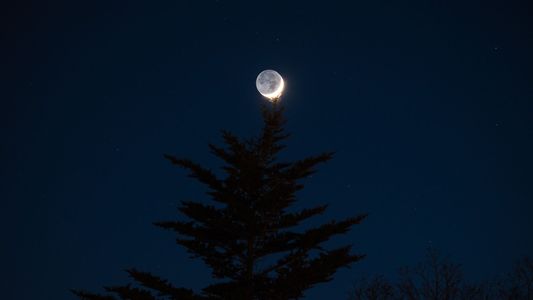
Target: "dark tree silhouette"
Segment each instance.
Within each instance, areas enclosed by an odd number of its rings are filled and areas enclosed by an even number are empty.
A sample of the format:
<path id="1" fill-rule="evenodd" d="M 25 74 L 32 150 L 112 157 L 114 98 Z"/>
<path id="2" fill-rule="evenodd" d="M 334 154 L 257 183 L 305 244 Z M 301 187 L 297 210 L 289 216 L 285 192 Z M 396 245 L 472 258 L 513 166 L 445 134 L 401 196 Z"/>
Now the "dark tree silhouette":
<path id="1" fill-rule="evenodd" d="M 432 248 L 428 248 L 425 260 L 413 268 L 404 268 L 400 271 L 401 279 L 398 286 L 400 294 L 403 298 L 411 300 L 427 299 L 438 300 L 445 300 L 458 299 L 462 285 L 462 272 L 461 267 L 440 256 L 438 252 Z"/>
<path id="2" fill-rule="evenodd" d="M 348 300 L 390 300 L 397 299 L 397 294 L 394 286 L 390 283 L 381 275 L 377 275 L 369 278 L 367 277 L 363 277 L 355 283 L 352 289 L 348 295 Z"/>
<path id="3" fill-rule="evenodd" d="M 159 299 L 178 299 L 183 300 L 218 299 L 250 300 L 255 299 L 275 300 L 300 299 L 306 290 L 317 284 L 329 281 L 337 270 L 361 259 L 362 255 L 352 254 L 350 245 L 329 249 L 324 248 L 323 244 L 333 236 L 346 233 L 352 226 L 361 222 L 366 215 L 355 216 L 341 221 L 333 221 L 305 230 L 295 230 L 296 226 L 306 219 L 322 214 L 326 209 L 326 205 L 295 211 L 288 210 L 296 200 L 296 193 L 304 187 L 301 181 L 313 173 L 317 164 L 325 162 L 332 158 L 332 153 L 325 153 L 293 162 L 279 162 L 276 155 L 285 147 L 280 143 L 288 137 L 284 132 L 283 108 L 276 102 L 270 107 L 263 107 L 264 127 L 258 137 L 242 140 L 227 131 L 222 132 L 226 147 L 209 145 L 212 153 L 224 161 L 225 178 L 219 178 L 210 170 L 187 159 L 182 159 L 169 155 L 164 156 L 173 164 L 188 170 L 191 177 L 206 185 L 213 204 L 183 200 L 179 209 L 189 219 L 154 223 L 159 227 L 177 232 L 177 243 L 187 249 L 193 258 L 201 258 L 211 269 L 215 282 L 197 293 L 189 289 L 175 287 L 168 282 L 148 273 L 132 269 L 127 271 L 136 284 L 104 288 L 111 294 L 106 296 L 80 291 L 73 292 L 82 299 L 138 299 L 146 300 Z"/>
<path id="4" fill-rule="evenodd" d="M 465 283 L 461 288 L 458 300 L 489 300 L 496 299 L 494 289 L 494 282 L 483 282 L 481 283 Z"/>
<path id="5" fill-rule="evenodd" d="M 404 267 L 399 270 L 399 283 L 391 283 L 382 276 L 375 276 L 369 280 L 364 278 L 355 282 L 355 287 L 349 294 L 349 300 L 387 300 L 391 299 L 414 300 L 434 300 L 485 299 L 481 297 L 485 291 L 482 286 L 474 285 L 466 285 L 463 280 L 462 271 L 459 265 L 455 264 L 444 258 L 434 248 L 428 248 L 424 260 L 413 267 Z"/>
<path id="6" fill-rule="evenodd" d="M 460 266 L 450 262 L 440 256 L 438 252 L 432 248 L 428 248 L 425 259 L 414 267 L 404 267 L 400 269 L 400 280 L 396 285 L 389 282 L 382 276 L 375 276 L 370 279 L 363 278 L 355 282 L 354 288 L 349 295 L 349 300 L 383 300 L 394 299 L 417 300 L 450 300 L 461 299 L 464 290 L 464 295 L 477 295 L 477 287 L 472 286 L 467 288 L 463 286 L 462 277 L 462 272 Z"/>
<path id="7" fill-rule="evenodd" d="M 533 260 L 528 257 L 524 257 L 515 263 L 512 271 L 504 278 L 499 280 L 498 285 L 498 296 L 502 299 L 516 299 L 533 300 Z"/>
<path id="8" fill-rule="evenodd" d="M 390 300 L 394 299 L 403 300 L 533 300 L 533 260 L 525 257 L 516 262 L 511 272 L 507 273 L 504 277 L 478 283 L 467 282 L 463 279 L 461 267 L 440 255 L 435 249 L 429 248 L 423 261 L 413 267 L 400 269 L 400 278 L 398 283 L 392 283 L 380 275 L 361 278 L 354 283 L 354 287 L 348 294 L 348 300 Z"/>

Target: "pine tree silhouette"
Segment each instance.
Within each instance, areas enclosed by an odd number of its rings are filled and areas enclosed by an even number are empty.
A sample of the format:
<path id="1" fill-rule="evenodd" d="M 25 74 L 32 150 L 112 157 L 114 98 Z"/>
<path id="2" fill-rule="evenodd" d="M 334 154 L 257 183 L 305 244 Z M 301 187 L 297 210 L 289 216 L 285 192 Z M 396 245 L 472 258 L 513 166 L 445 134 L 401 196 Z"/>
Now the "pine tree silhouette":
<path id="1" fill-rule="evenodd" d="M 353 225 L 358 224 L 365 218 L 364 214 L 339 221 L 334 220 L 316 227 L 298 231 L 293 228 L 305 220 L 323 213 L 328 206 L 323 205 L 294 212 L 287 210 L 296 200 L 296 192 L 302 189 L 304 185 L 300 181 L 315 172 L 316 165 L 332 159 L 332 153 L 325 153 L 293 162 L 278 162 L 277 155 L 285 147 L 280 143 L 288 137 L 284 132 L 283 106 L 275 102 L 271 107 L 263 106 L 264 127 L 258 137 L 242 140 L 226 130 L 222 132 L 226 147 L 209 145 L 212 153 L 225 162 L 223 170 L 226 175 L 224 179 L 220 179 L 211 171 L 187 159 L 180 159 L 170 155 L 164 155 L 173 164 L 186 169 L 190 172 L 189 176 L 206 185 L 209 189 L 208 193 L 214 202 L 210 205 L 191 201 L 183 201 L 179 209 L 189 219 L 185 221 L 156 222 L 157 226 L 178 233 L 177 243 L 186 248 L 193 257 L 202 259 L 211 269 L 215 283 L 204 288 L 200 294 L 188 289 L 175 287 L 168 282 L 148 273 L 131 269 L 127 271 L 136 284 L 104 288 L 110 294 L 106 296 L 77 290 L 73 291 L 79 298 L 88 300 L 133 299 L 151 300 L 156 299 L 197 300 L 206 299 L 250 300 L 254 299 L 275 300 L 298 299 L 303 297 L 304 291 L 317 284 L 329 281 L 338 269 L 362 259 L 363 255 L 352 254 L 350 245 L 325 250 L 323 244 L 333 236 L 346 233 Z"/>

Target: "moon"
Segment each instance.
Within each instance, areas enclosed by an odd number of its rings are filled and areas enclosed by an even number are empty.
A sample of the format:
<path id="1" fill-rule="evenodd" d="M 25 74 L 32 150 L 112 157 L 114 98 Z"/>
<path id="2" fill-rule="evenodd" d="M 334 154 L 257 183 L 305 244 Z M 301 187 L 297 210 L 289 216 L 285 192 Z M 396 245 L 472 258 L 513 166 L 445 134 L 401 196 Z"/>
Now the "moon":
<path id="1" fill-rule="evenodd" d="M 268 98 L 272 101 L 279 99 L 283 91 L 284 87 L 284 81 L 280 74 L 273 70 L 264 70 L 257 76 L 256 83 L 256 87 L 260 94 L 267 98 Z"/>

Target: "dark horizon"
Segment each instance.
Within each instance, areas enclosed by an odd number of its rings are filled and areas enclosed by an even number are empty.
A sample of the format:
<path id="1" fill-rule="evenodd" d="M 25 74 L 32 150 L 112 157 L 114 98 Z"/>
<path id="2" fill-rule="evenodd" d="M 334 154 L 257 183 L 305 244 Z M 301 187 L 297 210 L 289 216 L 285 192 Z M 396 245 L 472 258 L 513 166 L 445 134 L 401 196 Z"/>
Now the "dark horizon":
<path id="1" fill-rule="evenodd" d="M 103 285 L 127 283 L 125 268 L 136 267 L 171 279 L 175 285 L 198 289 L 210 281 L 208 269 L 199 260 L 190 260 L 184 250 L 175 244 L 173 235 L 153 227 L 152 222 L 178 218 L 176 207 L 181 200 L 203 198 L 205 190 L 163 159 L 163 153 L 179 154 L 216 170 L 221 164 L 210 155 L 207 142 L 219 143 L 222 128 L 244 137 L 256 134 L 261 128 L 260 107 L 264 101 L 255 88 L 256 75 L 264 69 L 276 69 L 287 82 L 283 99 L 290 136 L 284 156 L 289 159 L 335 150 L 334 160 L 318 168 L 318 173 L 305 182 L 305 188 L 299 195 L 301 208 L 329 202 L 329 211 L 322 220 L 367 212 L 370 216 L 347 235 L 334 239 L 332 243 L 353 242 L 355 252 L 367 254 L 366 259 L 338 272 L 332 281 L 310 290 L 305 299 L 343 298 L 358 275 L 381 273 L 393 278 L 399 267 L 417 263 L 430 245 L 463 266 L 466 277 L 475 281 L 500 275 L 510 270 L 514 260 L 533 253 L 533 56 L 533 28 L 530 5 L 518 2 L 446 3 L 350 3 L 261 5 L 250 3 L 238 5 L 220 0 L 202 3 L 192 2 L 145 4 L 137 0 L 126 3 L 13 3 L 0 9 L 2 67 L 0 71 L 1 161 L 0 207 L 3 242 L 0 251 L 7 280 L 3 288 L 6 299 L 75 299 L 68 289 L 77 288 L 99 291 Z"/>

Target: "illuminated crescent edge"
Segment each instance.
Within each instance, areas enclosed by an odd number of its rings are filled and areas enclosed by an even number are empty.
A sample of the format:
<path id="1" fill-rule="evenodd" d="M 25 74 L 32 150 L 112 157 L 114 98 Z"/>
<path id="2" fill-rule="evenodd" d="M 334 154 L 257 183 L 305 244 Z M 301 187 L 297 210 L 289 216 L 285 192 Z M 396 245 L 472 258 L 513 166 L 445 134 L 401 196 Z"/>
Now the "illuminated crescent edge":
<path id="1" fill-rule="evenodd" d="M 272 100 L 280 97 L 284 88 L 284 81 L 282 77 L 281 78 L 281 83 L 279 87 L 275 92 L 268 94 L 263 94 L 263 96 L 268 98 Z"/>

